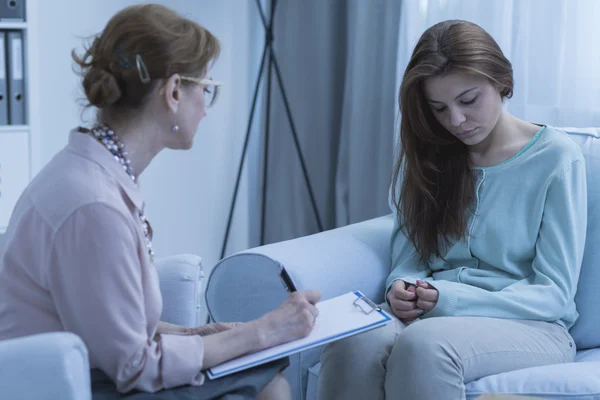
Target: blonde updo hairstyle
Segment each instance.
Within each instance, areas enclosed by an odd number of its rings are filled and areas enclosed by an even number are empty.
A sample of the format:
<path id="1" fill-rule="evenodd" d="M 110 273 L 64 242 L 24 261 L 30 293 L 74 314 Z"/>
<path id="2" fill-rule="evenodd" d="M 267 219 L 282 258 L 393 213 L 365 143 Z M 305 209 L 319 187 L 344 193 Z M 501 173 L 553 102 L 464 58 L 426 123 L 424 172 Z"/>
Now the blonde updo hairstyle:
<path id="1" fill-rule="evenodd" d="M 138 110 L 142 107 L 161 79 L 167 79 L 176 74 L 199 78 L 219 55 L 220 47 L 218 40 L 207 30 L 194 21 L 182 17 L 173 11 L 161 5 L 152 4 L 127 7 L 112 17 L 103 31 L 94 38 L 80 58 L 73 49 L 72 56 L 82 80 L 82 85 L 86 98 L 84 102 L 85 108 L 93 106 L 99 109 L 98 120 L 105 116 L 115 117 L 119 114 Z M 181 81 L 180 85 L 189 85 L 188 81 Z"/>

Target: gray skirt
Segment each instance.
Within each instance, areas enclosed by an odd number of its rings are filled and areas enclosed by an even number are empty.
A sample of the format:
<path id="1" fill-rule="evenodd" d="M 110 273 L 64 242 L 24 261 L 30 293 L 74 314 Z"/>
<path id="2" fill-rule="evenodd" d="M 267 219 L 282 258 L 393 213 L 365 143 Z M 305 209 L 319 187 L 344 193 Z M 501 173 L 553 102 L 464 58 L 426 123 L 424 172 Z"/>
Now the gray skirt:
<path id="1" fill-rule="evenodd" d="M 278 373 L 283 371 L 289 364 L 289 359 L 286 358 L 213 380 L 206 379 L 202 386 L 184 386 L 152 393 L 134 391 L 124 394 L 120 394 L 108 376 L 98 369 L 91 369 L 92 400 L 112 400 L 116 399 L 137 400 L 211 400 L 215 399 L 230 400 L 238 400 L 255 399 L 264 388 Z"/>

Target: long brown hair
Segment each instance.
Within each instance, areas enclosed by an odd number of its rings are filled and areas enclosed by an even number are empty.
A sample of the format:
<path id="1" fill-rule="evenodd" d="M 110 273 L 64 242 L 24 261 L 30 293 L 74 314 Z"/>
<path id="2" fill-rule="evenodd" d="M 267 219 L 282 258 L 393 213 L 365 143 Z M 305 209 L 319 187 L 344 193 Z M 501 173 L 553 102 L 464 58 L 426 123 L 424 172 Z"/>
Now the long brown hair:
<path id="1" fill-rule="evenodd" d="M 177 73 L 183 75 L 198 77 L 205 73 L 210 63 L 218 57 L 220 50 L 220 43 L 210 32 L 192 20 L 182 17 L 169 8 L 157 4 L 134 5 L 125 8 L 112 17 L 101 34 L 97 35 L 80 58 L 73 50 L 72 57 L 83 79 L 82 84 L 86 97 L 85 107 L 95 106 L 104 113 L 128 112 L 138 109 L 156 86 L 159 79 L 166 79 Z M 142 82 L 138 55 L 143 64 L 151 81 Z"/>
<path id="2" fill-rule="evenodd" d="M 404 74 L 399 94 L 399 102 L 401 115 L 399 151 L 394 171 L 392 186 L 392 200 L 398 212 L 398 222 L 424 261 L 428 261 L 433 257 L 442 257 L 446 247 L 454 239 L 459 239 L 467 235 L 468 209 L 472 202 L 475 189 L 475 179 L 472 172 L 472 163 L 467 146 L 446 130 L 436 119 L 424 96 L 423 83 L 426 78 L 459 71 L 483 75 L 499 88 L 502 99 L 511 98 L 513 89 L 513 76 L 511 63 L 506 59 L 496 41 L 484 30 L 474 23 L 458 20 L 452 20 L 436 24 L 423 33 L 414 50 Z"/>

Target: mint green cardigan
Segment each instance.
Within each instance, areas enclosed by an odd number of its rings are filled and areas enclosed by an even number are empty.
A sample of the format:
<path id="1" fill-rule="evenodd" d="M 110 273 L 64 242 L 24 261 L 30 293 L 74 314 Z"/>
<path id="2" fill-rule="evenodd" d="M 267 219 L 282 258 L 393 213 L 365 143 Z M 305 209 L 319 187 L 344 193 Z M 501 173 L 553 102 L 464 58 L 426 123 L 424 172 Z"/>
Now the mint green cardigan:
<path id="1" fill-rule="evenodd" d="M 535 320 L 557 322 L 568 329 L 574 324 L 578 316 L 574 300 L 583 255 L 587 223 L 587 197 L 584 158 L 579 147 L 566 133 L 551 127 L 542 127 L 526 147 L 508 160 L 496 166 L 473 168 L 477 177 L 474 210 L 469 211 L 467 239 L 453 241 L 442 259 L 437 258 L 422 262 L 414 247 L 399 227 L 397 217 L 391 241 L 392 271 L 386 282 L 386 294 L 394 280 L 402 280 L 414 284 L 418 279 L 427 281 L 439 291 L 439 299 L 436 306 L 420 318 L 443 316 L 470 316 Z"/>

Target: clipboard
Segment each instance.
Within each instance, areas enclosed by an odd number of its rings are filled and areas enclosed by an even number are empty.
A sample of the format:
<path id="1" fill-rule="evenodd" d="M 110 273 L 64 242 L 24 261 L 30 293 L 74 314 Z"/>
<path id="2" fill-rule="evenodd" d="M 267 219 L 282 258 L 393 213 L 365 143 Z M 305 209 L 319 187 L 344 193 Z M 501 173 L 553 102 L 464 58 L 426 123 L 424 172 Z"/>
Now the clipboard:
<path id="1" fill-rule="evenodd" d="M 242 356 L 214 367 L 206 371 L 208 378 L 213 380 L 266 363 L 289 356 L 302 351 L 332 342 L 392 323 L 392 317 L 369 299 L 361 291 L 353 291 L 340 296 L 317 303 L 316 307 L 320 310 L 312 331 L 307 337 L 296 340 L 254 353 Z"/>

